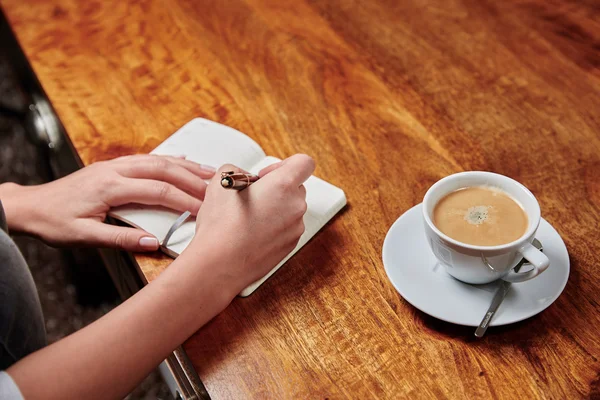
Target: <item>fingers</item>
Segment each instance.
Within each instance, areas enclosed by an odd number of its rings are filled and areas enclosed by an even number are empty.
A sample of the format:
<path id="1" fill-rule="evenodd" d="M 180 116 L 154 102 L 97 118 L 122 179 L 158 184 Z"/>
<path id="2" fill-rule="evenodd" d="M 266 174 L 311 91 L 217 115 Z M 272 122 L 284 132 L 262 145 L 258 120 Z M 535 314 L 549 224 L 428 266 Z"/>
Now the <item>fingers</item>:
<path id="1" fill-rule="evenodd" d="M 218 168 L 216 175 L 221 176 L 219 175 L 223 172 L 231 171 L 243 173 L 249 173 L 249 172 L 239 167 L 232 164 L 225 164 Z"/>
<path id="2" fill-rule="evenodd" d="M 146 232 L 139 229 L 115 226 L 96 221 L 86 221 L 84 229 L 90 237 L 85 241 L 100 247 L 116 248 L 134 252 L 149 251 L 156 251 L 159 247 L 159 242 L 157 238 Z"/>
<path id="3" fill-rule="evenodd" d="M 223 172 L 227 172 L 232 171 L 238 173 L 249 173 L 249 172 L 232 164 L 225 164 L 218 168 L 218 169 L 214 176 L 213 181 L 218 182 L 221 180 L 221 173 Z M 220 186 L 220 182 L 218 185 Z"/>
<path id="4" fill-rule="evenodd" d="M 274 180 L 278 180 L 298 186 L 302 185 L 312 174 L 315 168 L 315 163 L 313 159 L 307 155 L 303 154 L 296 154 L 282 161 L 279 166 L 266 175 L 263 179 L 271 181 Z"/>
<path id="5" fill-rule="evenodd" d="M 306 189 L 304 185 L 301 185 L 299 188 L 300 191 L 303 199 L 306 199 Z"/>
<path id="6" fill-rule="evenodd" d="M 120 167 L 119 173 L 128 178 L 156 180 L 168 183 L 182 190 L 199 199 L 203 199 L 205 195 L 207 185 L 203 179 L 199 175 L 192 172 L 180 164 L 186 160 L 176 159 L 170 160 L 166 157 L 148 157 L 144 158 L 140 157 L 134 162 L 130 162 Z"/>
<path id="7" fill-rule="evenodd" d="M 157 180 L 124 178 L 120 183 L 111 189 L 108 201 L 110 206 L 114 207 L 125 204 L 134 203 L 149 205 L 156 205 L 165 207 L 182 212 L 189 211 L 193 214 L 196 215 L 202 203 L 201 201 L 171 184 Z"/>
<path id="8" fill-rule="evenodd" d="M 262 177 L 280 167 L 283 163 L 283 161 L 279 161 L 281 162 L 277 162 L 266 167 L 261 170 L 258 175 L 262 178 Z"/>
<path id="9" fill-rule="evenodd" d="M 306 189 L 304 185 L 301 185 L 299 188 L 300 196 L 301 200 L 300 215 L 301 213 L 300 218 L 303 218 L 308 208 L 308 205 L 306 201 Z"/>
<path id="10" fill-rule="evenodd" d="M 203 179 L 211 179 L 215 172 L 215 168 L 207 165 L 201 164 L 185 159 L 185 156 L 168 156 L 148 154 L 146 155 L 136 155 L 121 157 L 114 160 L 121 167 L 125 166 L 125 167 L 142 162 L 153 162 L 158 163 L 162 162 L 156 160 L 165 160 L 184 168 L 195 175 Z"/>
<path id="11" fill-rule="evenodd" d="M 185 168 L 196 175 L 203 179 L 211 179 L 214 175 L 217 170 L 213 167 L 208 165 L 196 163 L 196 162 L 188 160 L 182 157 L 162 156 L 156 156 L 159 157 L 164 157 L 172 162 Z"/>

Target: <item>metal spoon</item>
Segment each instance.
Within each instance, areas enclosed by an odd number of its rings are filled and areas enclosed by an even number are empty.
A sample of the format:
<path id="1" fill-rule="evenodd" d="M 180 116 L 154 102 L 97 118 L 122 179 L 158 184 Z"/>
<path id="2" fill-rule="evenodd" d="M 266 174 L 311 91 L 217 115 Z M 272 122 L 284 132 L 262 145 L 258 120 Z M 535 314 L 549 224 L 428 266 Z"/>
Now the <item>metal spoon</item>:
<path id="1" fill-rule="evenodd" d="M 506 281 L 502 281 L 494 296 L 494 297 L 490 306 L 480 324 L 477 328 L 475 332 L 475 336 L 479 338 L 483 337 L 492 319 L 499 307 L 503 301 L 511 286 L 511 283 Z M 519 262 L 514 269 L 516 273 L 520 271 L 521 267 L 528 261 L 523 257 Z M 538 240 L 534 239 L 532 243 L 535 247 L 541 251 L 543 251 L 542 243 Z"/>

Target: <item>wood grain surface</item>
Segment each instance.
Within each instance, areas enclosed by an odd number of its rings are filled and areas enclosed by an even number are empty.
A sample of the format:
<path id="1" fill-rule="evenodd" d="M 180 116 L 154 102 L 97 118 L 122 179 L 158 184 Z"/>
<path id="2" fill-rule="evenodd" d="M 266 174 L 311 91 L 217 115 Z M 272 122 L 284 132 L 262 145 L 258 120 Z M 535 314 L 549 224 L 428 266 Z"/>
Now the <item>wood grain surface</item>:
<path id="1" fill-rule="evenodd" d="M 150 150 L 187 121 L 199 115 L 231 126 L 253 137 L 268 153 L 281 158 L 300 151 L 312 155 L 319 163 L 315 174 L 345 189 L 350 205 L 250 298 L 235 300 L 230 307 L 187 341 L 184 347 L 213 399 L 386 398 L 598 398 L 600 391 L 599 219 L 600 215 L 600 9 L 596 0 L 571 1 L 539 0 L 316 1 L 302 0 L 140 1 L 0 0 L 26 53 L 84 163 Z M 536 317 L 510 326 L 491 329 L 483 340 L 473 340 L 473 329 L 450 325 L 425 315 L 403 300 L 388 281 L 380 258 L 386 230 L 405 211 L 420 202 L 428 187 L 443 176 L 463 170 L 488 170 L 514 177 L 531 189 L 541 203 L 542 215 L 561 233 L 570 253 L 572 272 L 564 293 L 553 305 Z M 148 282 L 169 265 L 166 256 L 136 257 Z"/>

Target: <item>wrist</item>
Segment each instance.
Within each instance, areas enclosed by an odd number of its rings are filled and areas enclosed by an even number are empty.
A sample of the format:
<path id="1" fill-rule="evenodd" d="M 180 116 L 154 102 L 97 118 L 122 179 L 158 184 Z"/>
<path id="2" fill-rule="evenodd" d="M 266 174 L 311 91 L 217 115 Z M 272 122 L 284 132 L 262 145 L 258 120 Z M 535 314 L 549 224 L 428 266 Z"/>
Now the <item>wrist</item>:
<path id="1" fill-rule="evenodd" d="M 10 182 L 0 184 L 0 198 L 6 217 L 9 230 L 24 233 L 30 233 L 32 215 L 33 211 L 31 205 L 30 197 L 33 187 L 29 187 Z"/>
<path id="2" fill-rule="evenodd" d="M 193 286 L 192 290 L 198 293 L 200 289 L 210 295 L 212 303 L 222 306 L 219 312 L 226 308 L 242 289 L 237 286 L 237 281 L 229 272 L 233 261 L 228 253 L 223 251 L 224 246 L 217 241 L 217 243 L 211 244 L 206 241 L 194 240 L 188 247 L 175 261 L 170 269 L 175 270 L 181 280 L 186 280 L 185 284 L 189 284 Z"/>

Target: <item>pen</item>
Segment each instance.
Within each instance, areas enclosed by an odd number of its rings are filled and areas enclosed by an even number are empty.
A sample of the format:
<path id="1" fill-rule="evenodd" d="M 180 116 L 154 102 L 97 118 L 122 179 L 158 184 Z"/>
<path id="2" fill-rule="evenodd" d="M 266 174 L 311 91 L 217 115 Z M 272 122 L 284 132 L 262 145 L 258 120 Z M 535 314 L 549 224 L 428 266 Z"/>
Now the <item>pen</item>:
<path id="1" fill-rule="evenodd" d="M 232 171 L 227 172 L 221 172 L 221 186 L 226 189 L 242 190 L 246 188 L 259 179 L 259 176 L 252 174 L 240 173 Z"/>

